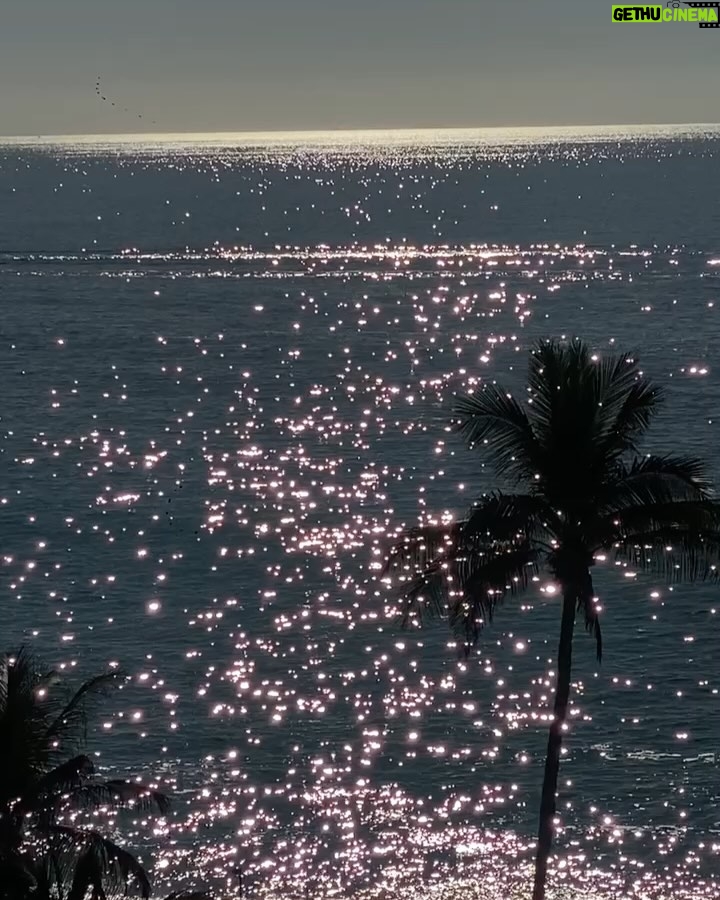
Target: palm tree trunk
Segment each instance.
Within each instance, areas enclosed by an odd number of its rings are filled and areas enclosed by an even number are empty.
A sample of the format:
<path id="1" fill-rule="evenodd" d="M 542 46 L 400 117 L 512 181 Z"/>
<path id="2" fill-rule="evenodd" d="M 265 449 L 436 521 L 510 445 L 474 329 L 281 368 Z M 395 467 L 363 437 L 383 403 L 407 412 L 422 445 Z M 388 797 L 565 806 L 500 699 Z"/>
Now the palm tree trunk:
<path id="1" fill-rule="evenodd" d="M 556 795 L 562 740 L 562 729 L 566 718 L 570 690 L 572 655 L 572 643 L 578 592 L 571 585 L 565 585 L 563 592 L 563 602 L 561 626 L 557 665 L 557 679 L 554 706 L 554 715 L 549 734 L 541 799 L 533 894 L 531 900 L 544 900 L 548 860 L 552 844 L 553 834 L 553 822 L 556 811 Z"/>

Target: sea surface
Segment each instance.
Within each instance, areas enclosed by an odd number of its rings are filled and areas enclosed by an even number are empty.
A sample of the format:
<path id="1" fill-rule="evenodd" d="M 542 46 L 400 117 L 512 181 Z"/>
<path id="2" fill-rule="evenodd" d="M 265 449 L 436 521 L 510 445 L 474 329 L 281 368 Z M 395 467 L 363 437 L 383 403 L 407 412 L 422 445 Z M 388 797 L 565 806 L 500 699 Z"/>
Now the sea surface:
<path id="1" fill-rule="evenodd" d="M 631 349 L 669 395 L 647 449 L 704 455 L 720 480 L 720 130 L 712 126 L 567 130 L 8 140 L 0 144 L 0 599 L 3 648 L 25 644 L 75 679 L 118 665 L 131 679 L 100 706 L 88 739 L 101 771 L 151 780 L 174 795 L 168 819 L 104 812 L 94 821 L 141 855 L 162 888 L 213 885 L 225 896 L 251 898 L 527 898 L 559 621 L 559 595 L 546 577 L 500 610 L 468 662 L 458 658 L 443 621 L 402 632 L 380 568 L 384 549 L 402 527 L 462 514 L 475 495 L 498 486 L 485 457 L 465 449 L 448 425 L 451 394 L 493 380 L 522 392 L 529 347 L 541 336 L 582 336 L 601 353 Z M 578 627 L 571 717 L 561 772 L 561 824 L 552 871 L 553 897 L 709 900 L 720 893 L 720 587 L 668 586 L 607 561 L 595 577 L 604 607 L 605 658 L 596 663 L 593 641 Z"/>

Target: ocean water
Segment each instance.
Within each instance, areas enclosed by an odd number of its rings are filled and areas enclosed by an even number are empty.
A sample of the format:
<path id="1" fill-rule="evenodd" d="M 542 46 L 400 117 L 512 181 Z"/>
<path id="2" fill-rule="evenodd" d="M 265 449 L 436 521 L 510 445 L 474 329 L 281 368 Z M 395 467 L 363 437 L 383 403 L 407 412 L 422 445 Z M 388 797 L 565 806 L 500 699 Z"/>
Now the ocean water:
<path id="1" fill-rule="evenodd" d="M 100 706 L 89 743 L 102 770 L 152 779 L 175 797 L 168 820 L 100 813 L 98 822 L 141 855 L 161 887 L 212 884 L 225 896 L 245 895 L 296 898 L 527 897 L 559 619 L 558 596 L 543 578 L 521 599 L 507 602 L 467 663 L 457 659 L 443 621 L 419 631 L 400 631 L 379 568 L 383 548 L 401 527 L 462 513 L 475 494 L 497 486 L 484 457 L 466 450 L 447 427 L 451 393 L 493 379 L 522 391 L 527 349 L 539 336 L 583 336 L 601 352 L 632 348 L 670 396 L 648 448 L 704 455 L 720 479 L 717 341 L 720 334 L 720 130 L 689 127 L 542 131 L 11 141 L 0 145 L 0 548 L 3 646 L 26 645 L 76 678 L 119 664 L 131 677 L 125 688 Z M 669 587 L 607 562 L 595 576 L 606 611 L 604 663 L 580 627 L 576 641 L 572 717 L 561 774 L 561 824 L 552 876 L 553 896 L 695 900 L 720 896 L 720 593 L 715 585 Z"/>

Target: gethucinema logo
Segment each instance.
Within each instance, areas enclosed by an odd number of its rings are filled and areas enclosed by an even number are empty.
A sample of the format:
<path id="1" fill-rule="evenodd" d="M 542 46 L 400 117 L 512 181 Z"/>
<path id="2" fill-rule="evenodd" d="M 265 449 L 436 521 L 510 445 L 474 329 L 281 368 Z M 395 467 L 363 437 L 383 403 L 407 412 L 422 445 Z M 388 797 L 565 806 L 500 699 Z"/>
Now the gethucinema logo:
<path id="1" fill-rule="evenodd" d="M 676 0 L 671 0 L 665 6 L 659 5 L 649 5 L 625 4 L 612 6 L 612 22 L 651 23 L 665 23 L 688 22 L 695 23 L 701 28 L 720 28 L 720 0 L 713 2 L 687 2 L 681 3 Z"/>

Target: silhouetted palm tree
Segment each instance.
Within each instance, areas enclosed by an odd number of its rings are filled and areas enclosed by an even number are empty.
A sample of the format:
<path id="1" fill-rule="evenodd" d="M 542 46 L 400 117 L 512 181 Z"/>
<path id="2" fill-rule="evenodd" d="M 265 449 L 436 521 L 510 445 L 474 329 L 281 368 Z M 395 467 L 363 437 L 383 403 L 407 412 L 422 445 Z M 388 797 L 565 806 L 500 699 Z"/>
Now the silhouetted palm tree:
<path id="1" fill-rule="evenodd" d="M 108 892 L 133 887 L 145 898 L 151 893 L 148 875 L 139 861 L 130 853 L 95 830 L 74 823 L 74 814 L 83 809 L 129 806 L 136 810 L 154 808 L 163 816 L 168 810 L 168 798 L 154 789 L 122 780 L 100 780 L 89 757 L 80 752 L 85 744 L 88 703 L 104 694 L 123 677 L 115 673 L 102 674 L 84 683 L 68 695 L 57 672 L 43 670 L 25 649 L 0 658 L 0 897 L 6 900 L 33 897 L 42 900 L 53 897 L 63 900 L 84 900 L 89 891 L 96 900 L 104 900 Z"/>
<path id="2" fill-rule="evenodd" d="M 597 359 L 582 342 L 539 342 L 530 356 L 528 391 L 522 402 L 493 384 L 457 401 L 455 425 L 470 447 L 489 454 L 499 477 L 516 493 L 499 492 L 479 498 L 465 519 L 449 527 L 423 527 L 410 530 L 390 553 L 385 573 L 400 575 L 405 623 L 421 621 L 424 613 L 446 615 L 468 653 L 500 600 L 525 588 L 537 569 L 546 569 L 563 589 L 554 712 L 549 734 L 541 800 L 533 900 L 543 900 L 549 854 L 552 843 L 561 745 L 570 692 L 573 630 L 578 611 L 597 642 L 597 657 L 601 659 L 600 607 L 594 593 L 591 571 L 598 554 L 608 553 L 640 570 L 655 572 L 671 580 L 703 578 L 715 573 L 720 559 L 720 516 L 702 461 L 686 456 L 639 455 L 640 444 L 661 401 L 662 391 L 641 374 L 636 360 L 627 354 Z"/>

